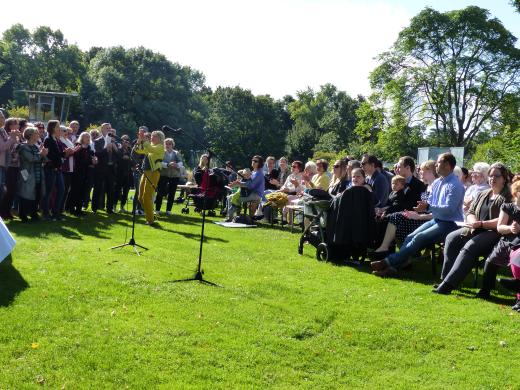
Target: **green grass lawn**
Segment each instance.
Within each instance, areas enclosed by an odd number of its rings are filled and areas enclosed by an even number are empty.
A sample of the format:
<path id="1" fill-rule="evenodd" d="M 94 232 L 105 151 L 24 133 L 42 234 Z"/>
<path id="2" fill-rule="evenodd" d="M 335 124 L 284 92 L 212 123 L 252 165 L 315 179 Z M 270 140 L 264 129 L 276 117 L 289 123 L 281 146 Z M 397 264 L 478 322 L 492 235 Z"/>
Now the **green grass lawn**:
<path id="1" fill-rule="evenodd" d="M 375 278 L 366 267 L 355 268 L 317 262 L 312 247 L 305 246 L 303 257 L 297 254 L 298 235 L 277 228 L 227 229 L 208 223 L 203 266 L 206 278 L 222 287 L 213 287 L 196 283 L 171 283 L 176 279 L 192 276 L 198 257 L 200 215 L 180 215 L 180 206 L 174 206 L 175 216 L 160 218 L 160 228 L 145 227 L 142 216 L 136 227 L 136 242 L 151 248 L 139 257 L 129 248 L 114 250 L 108 248 L 129 240 L 131 218 L 127 215 L 90 214 L 82 219 L 69 216 L 65 222 L 42 222 L 25 225 L 15 221 L 8 224 L 18 242 L 11 260 L 0 264 L 0 390 L 47 386 L 51 388 L 324 388 L 408 388 L 519 389 L 520 376 L 514 367 L 520 358 L 520 314 L 509 310 L 514 298 L 505 294 L 491 303 L 473 299 L 469 287 L 451 296 L 437 296 L 430 292 L 433 281 L 429 264 L 417 264 L 403 275 L 404 280 Z"/>

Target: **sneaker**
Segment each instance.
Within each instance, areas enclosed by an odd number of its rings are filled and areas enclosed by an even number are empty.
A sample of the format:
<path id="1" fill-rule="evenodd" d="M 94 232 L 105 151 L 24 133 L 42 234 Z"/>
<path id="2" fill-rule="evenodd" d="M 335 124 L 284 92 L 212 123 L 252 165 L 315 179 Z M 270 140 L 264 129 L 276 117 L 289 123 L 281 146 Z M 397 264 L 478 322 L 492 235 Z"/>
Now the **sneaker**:
<path id="1" fill-rule="evenodd" d="M 157 215 L 161 215 L 162 212 L 159 210 L 155 210 L 154 214 Z"/>
<path id="2" fill-rule="evenodd" d="M 169 216 L 173 215 L 171 211 L 166 211 L 166 214 Z"/>
<path id="3" fill-rule="evenodd" d="M 136 210 L 136 215 L 144 215 L 144 211 L 140 210 Z"/>

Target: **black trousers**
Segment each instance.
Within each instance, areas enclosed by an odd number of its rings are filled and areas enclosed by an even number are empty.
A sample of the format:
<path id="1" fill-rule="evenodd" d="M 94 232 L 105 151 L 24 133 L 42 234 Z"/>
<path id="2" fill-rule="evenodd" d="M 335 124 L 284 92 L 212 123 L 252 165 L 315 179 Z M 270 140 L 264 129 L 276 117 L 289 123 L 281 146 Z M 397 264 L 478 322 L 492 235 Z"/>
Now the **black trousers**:
<path id="1" fill-rule="evenodd" d="M 108 165 L 103 167 L 97 167 L 95 172 L 94 187 L 92 198 L 92 211 L 96 211 L 105 207 L 107 211 L 113 211 L 115 183 L 115 167 L 112 165 Z M 105 196 L 106 198 L 106 204 L 105 201 Z"/>
<path id="2" fill-rule="evenodd" d="M 39 205 L 41 198 L 41 183 L 37 183 L 35 186 L 35 200 L 26 199 L 19 196 L 19 216 L 21 220 L 27 219 L 27 216 L 31 216 L 33 218 L 37 218 L 37 213 Z"/>
<path id="3" fill-rule="evenodd" d="M 133 176 L 131 172 L 118 172 L 116 180 L 115 188 L 114 201 L 114 207 L 116 208 L 118 201 L 120 202 L 120 208 L 124 208 L 126 204 L 130 188 L 133 181 Z"/>
<path id="4" fill-rule="evenodd" d="M 176 178 L 170 178 L 165 176 L 161 176 L 159 180 L 158 187 L 155 204 L 155 208 L 158 212 L 161 208 L 163 196 L 167 196 L 167 200 L 166 211 L 171 211 L 173 204 L 175 200 L 175 195 L 178 183 L 179 183 L 179 178 L 175 177 Z"/>
<path id="5" fill-rule="evenodd" d="M 467 229 L 461 228 L 450 233 L 446 238 L 444 252 L 444 262 L 441 274 L 441 278 L 452 287 L 458 287 L 469 273 L 477 260 L 479 256 L 487 256 L 501 237 L 499 233 L 493 230 L 476 231 L 478 232 L 466 236 L 460 235 Z"/>
<path id="6" fill-rule="evenodd" d="M 80 213 L 84 204 L 84 201 L 87 196 L 90 189 L 89 184 L 89 178 L 87 172 L 74 172 L 71 179 L 71 187 L 68 199 L 69 199 L 69 209 L 71 213 L 76 214 Z"/>

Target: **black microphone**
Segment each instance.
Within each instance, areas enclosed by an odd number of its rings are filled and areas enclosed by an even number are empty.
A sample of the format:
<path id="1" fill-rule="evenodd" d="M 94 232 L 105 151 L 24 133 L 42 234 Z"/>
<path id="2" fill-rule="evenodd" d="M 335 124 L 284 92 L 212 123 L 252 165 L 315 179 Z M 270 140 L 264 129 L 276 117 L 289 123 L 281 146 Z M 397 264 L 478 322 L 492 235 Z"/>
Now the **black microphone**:
<path id="1" fill-rule="evenodd" d="M 164 124 L 161 128 L 162 131 L 164 132 L 179 133 L 183 131 L 183 129 L 182 128 L 174 129 L 172 127 L 165 125 Z"/>

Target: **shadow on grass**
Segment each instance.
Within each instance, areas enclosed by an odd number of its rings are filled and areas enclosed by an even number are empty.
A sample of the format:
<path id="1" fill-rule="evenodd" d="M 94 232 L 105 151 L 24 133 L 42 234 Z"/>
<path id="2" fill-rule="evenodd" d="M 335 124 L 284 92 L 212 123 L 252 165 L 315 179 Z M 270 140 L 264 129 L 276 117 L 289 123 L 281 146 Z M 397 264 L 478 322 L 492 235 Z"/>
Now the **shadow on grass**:
<path id="1" fill-rule="evenodd" d="M 12 263 L 12 258 L 10 254 L 0 265 L 0 307 L 6 307 L 11 304 L 19 293 L 29 287 L 29 285 Z"/>

